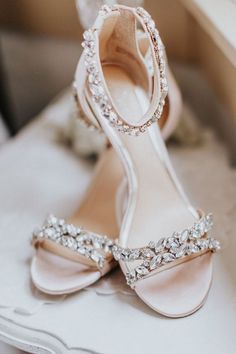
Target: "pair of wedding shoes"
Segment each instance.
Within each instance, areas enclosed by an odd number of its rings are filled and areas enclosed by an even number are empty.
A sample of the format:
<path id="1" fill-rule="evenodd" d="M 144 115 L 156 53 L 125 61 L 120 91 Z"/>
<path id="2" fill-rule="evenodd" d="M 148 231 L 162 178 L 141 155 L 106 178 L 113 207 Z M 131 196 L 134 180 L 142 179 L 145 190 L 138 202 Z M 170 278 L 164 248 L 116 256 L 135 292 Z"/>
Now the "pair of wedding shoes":
<path id="1" fill-rule="evenodd" d="M 160 36 L 150 15 L 142 8 L 131 8 L 119 5 L 109 7 L 103 5 L 92 28 L 84 33 L 83 51 L 75 75 L 75 96 L 81 116 L 86 123 L 104 132 L 109 142 L 106 150 L 100 158 L 90 187 L 77 213 L 67 222 L 54 216 L 48 218 L 41 229 L 36 230 L 33 235 L 33 243 L 37 250 L 31 264 L 31 273 L 34 284 L 44 292 L 52 294 L 73 293 L 95 282 L 119 263 L 128 283 L 142 300 L 154 310 L 169 317 L 182 317 L 192 313 L 202 306 L 208 294 L 212 277 L 212 253 L 221 248 L 219 242 L 208 235 L 213 223 L 211 214 L 206 215 L 201 211 L 196 211 L 189 202 L 174 172 L 163 140 L 169 136 L 175 127 L 181 108 L 181 101 L 178 88 L 167 66 L 164 48 Z"/>

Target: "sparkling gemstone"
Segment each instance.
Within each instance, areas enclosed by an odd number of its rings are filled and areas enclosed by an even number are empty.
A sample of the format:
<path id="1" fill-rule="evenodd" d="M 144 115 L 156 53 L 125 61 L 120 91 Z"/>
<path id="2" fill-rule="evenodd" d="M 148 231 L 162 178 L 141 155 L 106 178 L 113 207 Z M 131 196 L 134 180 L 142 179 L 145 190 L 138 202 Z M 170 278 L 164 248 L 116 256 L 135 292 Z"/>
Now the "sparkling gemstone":
<path id="1" fill-rule="evenodd" d="M 103 113 L 102 113 L 105 118 L 108 119 L 110 118 L 110 109 L 109 105 L 106 105 L 103 110 Z"/>
<path id="2" fill-rule="evenodd" d="M 198 252 L 199 252 L 199 247 L 197 245 L 193 244 L 189 244 L 188 246 L 187 253 L 190 254 L 194 254 Z"/>
<path id="3" fill-rule="evenodd" d="M 190 236 L 192 239 L 196 239 L 200 237 L 201 237 L 201 232 L 199 228 L 197 227 L 197 223 L 191 230 L 190 232 Z"/>
<path id="4" fill-rule="evenodd" d="M 108 108 L 106 106 L 103 112 L 103 116 L 107 119 L 109 119 L 110 115 L 110 112 Z"/>
<path id="5" fill-rule="evenodd" d="M 158 118 L 159 120 L 161 113 L 158 108 L 154 113 L 153 120 L 154 123 Z"/>
<path id="6" fill-rule="evenodd" d="M 75 237 L 77 234 L 77 230 L 75 226 L 67 224 L 66 223 L 63 227 L 63 232 L 66 234 L 68 234 Z"/>
<path id="7" fill-rule="evenodd" d="M 99 263 L 99 262 L 102 258 L 102 255 L 97 252 L 98 251 L 93 250 L 90 255 L 90 257 L 94 262 Z"/>
<path id="8" fill-rule="evenodd" d="M 166 240 L 165 238 L 161 238 L 157 243 L 155 248 L 155 252 L 158 253 L 164 250 L 166 245 Z"/>
<path id="9" fill-rule="evenodd" d="M 161 85 L 163 86 L 167 86 L 167 82 L 166 78 L 162 78 L 161 81 Z"/>
<path id="10" fill-rule="evenodd" d="M 132 250 L 129 255 L 129 260 L 137 260 L 139 257 L 140 253 L 138 249 L 134 249 L 136 250 Z"/>
<path id="11" fill-rule="evenodd" d="M 89 251 L 88 247 L 79 247 L 77 250 L 78 253 L 87 257 L 89 257 Z"/>
<path id="12" fill-rule="evenodd" d="M 139 15 L 141 15 L 141 16 L 146 18 L 149 19 L 151 18 L 150 14 L 144 9 L 142 7 L 138 7 L 136 10 Z"/>
<path id="13" fill-rule="evenodd" d="M 86 30 L 83 34 L 83 38 L 87 41 L 93 41 L 94 40 L 94 36 L 92 31 L 90 30 Z"/>
<path id="14" fill-rule="evenodd" d="M 195 224 L 193 229 L 194 231 L 193 233 L 197 236 L 193 238 L 195 238 L 203 236 L 205 233 L 205 224 L 204 220 L 201 220 Z"/>
<path id="15" fill-rule="evenodd" d="M 90 87 L 91 93 L 96 97 L 100 97 L 104 94 L 104 90 L 102 86 L 100 85 L 91 84 Z"/>
<path id="16" fill-rule="evenodd" d="M 103 95 L 103 96 L 99 101 L 100 108 L 105 111 L 105 110 L 109 110 L 108 103 L 108 97 L 105 95 Z"/>
<path id="17" fill-rule="evenodd" d="M 90 49 L 93 50 L 94 54 L 95 52 L 95 42 L 93 41 L 87 42 L 89 41 L 85 41 L 85 46 Z"/>
<path id="18" fill-rule="evenodd" d="M 96 62 L 95 61 L 91 61 L 89 62 L 85 62 L 87 72 L 90 73 L 97 72 Z"/>
<path id="19" fill-rule="evenodd" d="M 117 121 L 117 116 L 115 112 L 111 111 L 110 112 L 109 120 L 113 123 L 116 123 Z"/>
<path id="20" fill-rule="evenodd" d="M 85 63 L 86 66 L 91 65 L 93 65 L 94 61 L 93 55 L 92 57 L 90 54 L 91 53 L 87 53 L 85 56 L 85 61 L 86 65 Z"/>
<path id="21" fill-rule="evenodd" d="M 162 260 L 162 256 L 160 255 L 158 256 L 153 257 L 151 261 L 150 262 L 150 266 L 149 264 L 150 270 L 152 270 L 156 268 L 160 265 Z"/>
<path id="22" fill-rule="evenodd" d="M 98 249 L 102 247 L 102 239 L 97 237 L 95 237 L 94 239 L 93 237 L 92 243 L 94 248 Z"/>
<path id="23" fill-rule="evenodd" d="M 81 244 L 84 242 L 84 236 L 85 235 L 81 234 L 76 237 L 76 241 Z"/>
<path id="24" fill-rule="evenodd" d="M 206 239 L 199 239 L 198 240 L 197 239 L 195 243 L 201 250 L 205 250 L 208 249 L 209 245 L 209 241 Z"/>
<path id="25" fill-rule="evenodd" d="M 132 285 L 135 281 L 136 279 L 136 275 L 135 270 L 132 270 L 126 273 L 126 280 L 128 285 Z"/>
<path id="26" fill-rule="evenodd" d="M 147 268 L 151 265 L 150 264 L 149 260 L 144 260 L 142 263 L 143 266 Z"/>
<path id="27" fill-rule="evenodd" d="M 56 233 L 54 229 L 55 228 L 48 228 L 46 229 L 45 229 L 44 233 L 45 237 L 49 238 L 54 239 Z"/>
<path id="28" fill-rule="evenodd" d="M 84 50 L 86 57 L 87 59 L 87 55 L 89 57 L 93 57 L 95 53 L 94 49 L 90 47 L 86 47 Z M 89 60 L 90 62 L 90 59 Z"/>
<path id="29" fill-rule="evenodd" d="M 142 250 L 142 257 L 146 258 L 150 258 L 149 259 L 155 256 L 155 254 L 151 249 L 147 248 L 146 248 Z"/>
<path id="30" fill-rule="evenodd" d="M 165 68 L 165 64 L 163 60 L 160 60 L 159 65 L 161 71 L 164 72 Z"/>
<path id="31" fill-rule="evenodd" d="M 154 249 L 155 249 L 155 242 L 154 241 L 150 241 L 148 245 L 149 248 Z"/>
<path id="32" fill-rule="evenodd" d="M 100 10 L 100 12 L 105 13 L 103 14 L 107 14 L 111 12 L 112 11 L 111 7 L 105 4 L 105 5 L 102 6 Z"/>
<path id="33" fill-rule="evenodd" d="M 130 250 L 128 249 L 122 249 L 121 255 L 121 259 L 125 259 L 124 260 L 128 259 L 130 254 Z"/>
<path id="34" fill-rule="evenodd" d="M 166 85 L 162 87 L 162 93 L 166 93 L 164 94 L 168 93 L 168 86 Z"/>
<path id="35" fill-rule="evenodd" d="M 208 214 L 205 218 L 205 232 L 206 232 L 210 231 L 213 226 L 213 214 L 209 213 L 211 214 Z"/>
<path id="36" fill-rule="evenodd" d="M 92 236 L 88 233 L 86 232 L 84 235 L 84 243 L 87 245 L 91 245 L 92 243 Z"/>
<path id="37" fill-rule="evenodd" d="M 122 120 L 120 119 L 117 120 L 117 125 L 120 126 L 123 124 Z"/>
<path id="38" fill-rule="evenodd" d="M 147 24 L 148 28 L 152 31 L 156 30 L 155 29 L 155 22 L 151 19 L 150 19 Z"/>
<path id="39" fill-rule="evenodd" d="M 76 250 L 77 248 L 77 244 L 76 240 L 72 237 L 68 237 L 67 242 L 67 247 L 73 250 Z"/>
<path id="40" fill-rule="evenodd" d="M 135 269 L 138 275 L 140 276 L 144 276 L 148 274 L 149 273 L 148 269 L 144 266 L 141 265 L 135 268 Z"/>
<path id="41" fill-rule="evenodd" d="M 165 253 L 162 255 L 164 263 L 168 263 L 173 261 L 174 259 L 175 261 L 175 256 L 171 253 Z"/>
<path id="42" fill-rule="evenodd" d="M 182 231 L 178 236 L 179 241 L 181 244 L 186 242 L 188 239 L 189 235 L 189 231 L 190 230 L 186 229 Z"/>
<path id="43" fill-rule="evenodd" d="M 54 215 L 49 215 L 46 221 L 47 223 L 48 224 L 52 226 L 57 225 L 58 220 L 57 219 Z"/>
<path id="44" fill-rule="evenodd" d="M 160 39 L 159 34 L 159 33 L 157 29 L 155 29 L 153 33 L 153 37 L 157 44 L 159 41 L 159 37 Z"/>
<path id="45" fill-rule="evenodd" d="M 139 129 L 140 128 L 132 128 L 131 133 L 132 136 L 138 136 L 140 132 Z"/>
<path id="46" fill-rule="evenodd" d="M 200 220 L 198 224 L 198 227 L 200 231 L 201 236 L 203 236 L 205 233 L 205 220 Z"/>
<path id="47" fill-rule="evenodd" d="M 140 132 L 142 132 L 142 133 L 146 131 L 146 126 L 144 125 L 139 128 Z"/>
<path id="48" fill-rule="evenodd" d="M 120 260 L 121 259 L 121 255 L 122 249 L 117 248 L 115 251 L 113 249 L 113 255 L 115 259 L 116 260 Z"/>
<path id="49" fill-rule="evenodd" d="M 66 236 L 62 236 L 61 239 L 61 244 L 66 247 L 67 245 L 67 241 L 68 237 Z"/>
<path id="50" fill-rule="evenodd" d="M 185 255 L 186 250 L 186 246 L 183 245 L 177 248 L 173 249 L 172 248 L 172 253 L 174 253 L 176 258 L 179 258 Z"/>
<path id="51" fill-rule="evenodd" d="M 216 251 L 220 250 L 221 246 L 220 248 L 220 242 L 212 238 L 211 237 L 209 244 L 209 248 L 214 251 Z"/>
<path id="52" fill-rule="evenodd" d="M 117 251 L 119 247 L 118 248 L 117 244 L 114 244 L 112 248 L 112 252 L 116 252 Z"/>
<path id="53" fill-rule="evenodd" d="M 113 241 L 111 240 L 106 240 L 104 247 L 104 251 L 107 252 L 111 253 L 110 252 L 112 251 L 113 245 Z"/>
<path id="54" fill-rule="evenodd" d="M 129 131 L 130 128 L 129 125 L 125 124 L 124 123 L 123 127 L 125 131 Z"/>
<path id="55" fill-rule="evenodd" d="M 177 241 L 176 237 L 171 237 L 167 239 L 166 248 L 177 248 L 179 246 L 178 239 Z"/>
<path id="56" fill-rule="evenodd" d="M 89 74 L 88 79 L 89 83 L 93 83 L 97 85 L 100 81 L 100 80 L 96 72 L 93 72 Z"/>

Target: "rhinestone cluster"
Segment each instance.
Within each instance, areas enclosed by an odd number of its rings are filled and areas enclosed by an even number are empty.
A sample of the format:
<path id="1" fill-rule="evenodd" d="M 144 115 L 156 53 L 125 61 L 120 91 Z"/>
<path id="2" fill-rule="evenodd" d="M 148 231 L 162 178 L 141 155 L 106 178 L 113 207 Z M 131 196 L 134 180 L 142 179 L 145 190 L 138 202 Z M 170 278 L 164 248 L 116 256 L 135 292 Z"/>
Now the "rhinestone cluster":
<path id="1" fill-rule="evenodd" d="M 106 236 L 102 236 L 82 229 L 75 226 L 71 224 L 66 224 L 63 219 L 59 219 L 53 215 L 50 215 L 46 220 L 42 228 L 38 229 L 33 232 L 33 243 L 35 244 L 38 242 L 45 240 L 49 240 L 58 244 L 72 251 L 76 252 L 80 255 L 85 257 L 94 262 L 98 268 L 102 268 L 106 259 L 106 255 L 112 254 L 113 241 L 108 239 Z"/>
<path id="2" fill-rule="evenodd" d="M 182 258 L 205 251 L 210 251 L 214 252 L 220 250 L 220 242 L 211 237 L 207 237 L 207 232 L 209 232 L 213 225 L 212 214 L 208 214 L 195 223 L 193 227 L 186 229 L 181 232 L 176 232 L 170 237 L 160 239 L 157 243 L 153 242 L 150 242 L 147 247 L 132 249 L 123 248 L 118 246 L 113 246 L 113 255 L 116 260 L 121 260 L 127 262 L 141 261 L 141 263 L 127 273 L 126 278 L 128 285 L 133 286 L 135 282 L 142 278 L 147 277 L 150 273 L 167 264 Z"/>
<path id="3" fill-rule="evenodd" d="M 160 119 L 163 109 L 165 103 L 165 99 L 168 92 L 168 85 L 166 75 L 165 53 L 163 44 L 158 31 L 155 25 L 155 23 L 148 12 L 141 7 L 138 7 L 136 10 L 137 14 L 141 17 L 149 34 L 154 48 L 155 56 L 159 68 L 160 74 L 160 83 L 161 95 L 161 99 L 157 108 L 154 114 L 153 121 Z"/>
<path id="4" fill-rule="evenodd" d="M 146 123 L 141 126 L 137 126 L 131 125 L 124 121 L 115 111 L 106 93 L 101 77 L 100 71 L 98 67 L 96 56 L 96 50 L 95 29 L 86 30 L 83 35 L 84 40 L 82 44 L 85 55 L 85 63 L 87 74 L 87 78 L 89 89 L 92 95 L 94 102 L 96 102 L 103 117 L 108 120 L 110 124 L 125 134 L 137 136 L 141 133 L 146 131 L 146 130 L 150 125 L 158 120 L 161 116 L 165 102 L 165 98 L 168 91 L 168 87 L 165 72 L 165 63 L 163 47 L 159 34 L 151 17 L 143 8 L 137 8 L 136 11 L 137 14 L 143 22 L 151 39 L 154 48 L 155 58 L 159 67 L 160 75 L 161 98 L 157 108 L 153 116 Z M 107 5 L 101 9 L 100 14 L 107 15 L 113 10 L 119 10 L 119 7 L 109 7 Z"/>
<path id="5" fill-rule="evenodd" d="M 105 16 L 109 14 L 113 11 L 116 11 L 117 9 L 115 5 L 111 6 L 110 6 L 106 4 L 105 4 L 103 5 L 102 5 L 99 11 L 99 14 Z"/>
<path id="6" fill-rule="evenodd" d="M 92 131 L 95 131 L 101 134 L 105 134 L 104 133 L 100 126 L 93 123 L 90 120 L 85 113 L 80 103 L 80 99 L 79 101 L 76 84 L 75 81 L 72 86 L 72 93 L 76 104 L 77 112 L 77 117 L 80 122 L 82 126 Z"/>

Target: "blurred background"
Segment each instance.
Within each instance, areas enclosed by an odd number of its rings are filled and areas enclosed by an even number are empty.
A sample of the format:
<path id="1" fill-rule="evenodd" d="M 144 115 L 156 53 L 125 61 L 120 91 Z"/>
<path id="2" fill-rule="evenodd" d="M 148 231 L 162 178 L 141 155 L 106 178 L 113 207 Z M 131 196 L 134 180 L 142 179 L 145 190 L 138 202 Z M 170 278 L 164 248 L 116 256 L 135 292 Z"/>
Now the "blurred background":
<path id="1" fill-rule="evenodd" d="M 7 116 L 7 123 L 12 132 L 16 132 L 20 128 L 41 109 L 61 90 L 70 84 L 73 78 L 74 70 L 80 54 L 81 48 L 80 44 L 83 29 L 80 23 L 76 9 L 76 2 L 72 0 L 16 0 L 0 0 L 1 49 L 1 78 L 4 103 L 0 106 L 5 108 L 3 114 Z M 167 47 L 168 54 L 175 60 L 186 60 L 189 55 L 187 25 L 187 19 L 184 8 L 179 6 L 179 2 L 174 0 L 146 1 L 144 5 L 150 11 L 157 22 Z M 82 23 L 86 28 L 96 15 L 97 9 L 104 2 L 100 0 L 87 1 L 77 1 L 79 10 L 83 10 Z M 140 5 L 145 2 L 136 0 L 132 2 Z M 124 2 L 132 3 L 131 1 Z"/>
<path id="2" fill-rule="evenodd" d="M 81 51 L 80 45 L 83 27 L 87 27 L 96 15 L 97 9 L 104 1 L 100 0 L 28 0 L 0 0 L 0 108 L 4 123 L 10 134 L 14 134 L 28 122 L 60 91 L 71 84 L 76 65 Z M 182 89 L 184 98 L 193 109 L 197 116 L 207 124 L 213 124 L 225 139 L 230 148 L 235 152 L 236 101 L 234 95 L 236 84 L 236 30 L 235 26 L 236 10 L 235 2 L 230 0 L 145 0 L 122 1 L 134 5 L 143 5 L 152 15 L 157 24 L 166 47 L 172 68 Z M 114 1 L 105 1 L 113 4 Z"/>

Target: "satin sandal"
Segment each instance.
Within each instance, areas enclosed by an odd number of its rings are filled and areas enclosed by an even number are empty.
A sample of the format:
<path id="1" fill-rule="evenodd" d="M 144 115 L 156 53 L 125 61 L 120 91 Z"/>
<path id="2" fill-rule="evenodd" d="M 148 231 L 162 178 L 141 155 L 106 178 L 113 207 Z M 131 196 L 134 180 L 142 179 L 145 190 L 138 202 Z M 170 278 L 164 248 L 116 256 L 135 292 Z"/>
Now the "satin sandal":
<path id="1" fill-rule="evenodd" d="M 118 237 L 119 231 L 119 225 L 118 220 L 122 219 L 121 213 L 126 197 L 126 191 L 122 166 L 116 153 L 109 145 L 99 160 L 91 184 L 76 215 L 70 220 L 65 221 L 52 215 L 47 218 L 42 227 L 34 230 L 32 243 L 36 249 L 31 265 L 31 275 L 33 282 L 37 288 L 46 293 L 57 295 L 71 293 L 82 289 L 94 283 L 102 276 L 109 272 L 117 263 L 113 258 L 111 250 L 114 239 Z M 171 87 L 169 97 L 168 107 L 163 115 L 161 120 L 162 134 L 165 139 L 169 137 L 177 124 L 182 102 L 180 92 L 171 72 L 169 72 Z M 89 127 L 100 130 L 93 113 L 84 102 L 84 92 L 77 97 L 77 91 L 74 87 L 74 93 L 80 119 Z M 139 29 L 137 33 L 138 44 L 151 78 L 153 74 L 153 70 L 148 43 L 145 33 Z M 80 80 L 82 87 L 86 88 L 87 83 Z M 84 34 L 85 44 L 88 34 L 87 30 Z M 85 224 L 86 230 L 79 226 Z"/>
<path id="2" fill-rule="evenodd" d="M 97 126 L 103 130 L 120 159 L 124 168 L 128 185 L 127 203 L 120 228 L 117 244 L 112 247 L 112 252 L 125 275 L 128 283 L 145 303 L 157 312 L 170 317 L 181 317 L 191 314 L 201 307 L 207 298 L 212 278 L 212 253 L 220 249 L 220 242 L 208 235 L 213 223 L 211 214 L 205 215 L 190 204 L 176 176 L 157 123 L 163 115 L 168 106 L 168 75 L 166 59 L 163 44 L 151 16 L 142 8 L 131 8 L 119 5 L 102 7 L 93 27 L 85 33 L 84 51 L 79 62 L 76 73 L 76 89 L 81 105 L 91 112 L 91 120 L 95 117 Z M 149 42 L 153 68 L 153 75 L 151 78 L 137 41 L 138 25 L 142 28 Z"/>

